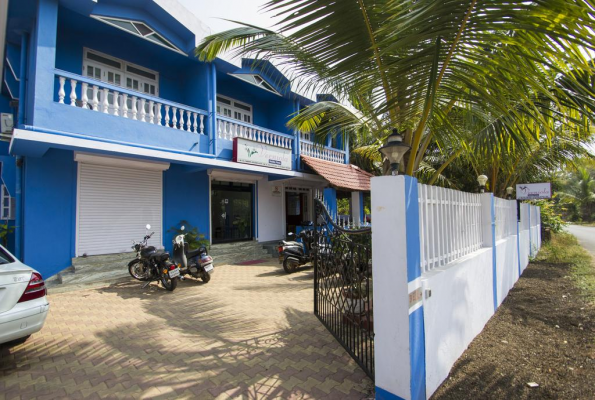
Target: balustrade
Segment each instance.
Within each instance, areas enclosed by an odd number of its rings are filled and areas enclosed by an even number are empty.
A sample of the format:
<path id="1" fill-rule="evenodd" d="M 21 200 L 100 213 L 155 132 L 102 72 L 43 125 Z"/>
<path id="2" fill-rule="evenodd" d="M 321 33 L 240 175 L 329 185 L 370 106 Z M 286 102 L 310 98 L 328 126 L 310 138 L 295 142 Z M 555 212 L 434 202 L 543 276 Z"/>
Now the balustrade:
<path id="1" fill-rule="evenodd" d="M 141 93 L 126 93 L 124 88 L 118 89 L 112 85 L 97 81 L 92 81 L 84 77 L 61 71 L 57 71 L 58 85 L 58 103 L 65 104 L 67 90 L 69 90 L 68 105 L 125 118 L 176 129 L 197 134 L 204 134 L 206 111 L 171 102 Z"/>
<path id="2" fill-rule="evenodd" d="M 217 117 L 217 136 L 218 140 L 232 140 L 236 137 L 244 138 L 250 140 L 260 143 L 266 144 L 283 148 L 291 149 L 294 138 L 288 135 L 276 132 L 238 121 L 220 117 Z"/>
<path id="3" fill-rule="evenodd" d="M 345 163 L 345 154 L 343 151 L 322 146 L 314 144 L 313 142 L 302 139 L 300 142 L 300 154 L 303 155 L 318 158 L 323 160 L 335 162 L 340 163 Z"/>

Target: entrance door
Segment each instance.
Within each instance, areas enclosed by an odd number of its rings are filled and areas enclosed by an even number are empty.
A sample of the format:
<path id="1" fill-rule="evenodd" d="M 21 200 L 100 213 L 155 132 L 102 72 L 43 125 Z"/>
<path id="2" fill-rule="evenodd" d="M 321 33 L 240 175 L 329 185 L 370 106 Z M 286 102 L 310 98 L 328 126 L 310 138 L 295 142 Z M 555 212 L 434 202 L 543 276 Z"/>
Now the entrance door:
<path id="1" fill-rule="evenodd" d="M 298 188 L 287 188 L 285 195 L 286 225 L 286 233 L 296 233 L 297 226 L 302 226 L 304 222 L 311 220 L 309 209 L 309 195 L 310 193 L 308 189 Z"/>
<path id="2" fill-rule="evenodd" d="M 213 181 L 211 185 L 211 204 L 212 236 L 214 244 L 228 242 L 252 240 L 253 236 L 253 184 L 243 183 Z"/>

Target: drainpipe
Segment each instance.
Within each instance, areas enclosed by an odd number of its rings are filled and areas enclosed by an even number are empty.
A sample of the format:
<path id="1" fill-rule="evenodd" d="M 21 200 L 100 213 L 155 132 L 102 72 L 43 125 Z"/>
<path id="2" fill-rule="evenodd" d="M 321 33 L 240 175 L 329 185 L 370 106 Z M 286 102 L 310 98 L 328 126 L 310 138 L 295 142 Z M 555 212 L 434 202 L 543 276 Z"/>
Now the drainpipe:
<path id="1" fill-rule="evenodd" d="M 15 255 L 19 260 L 23 261 L 22 240 L 22 178 L 23 160 L 22 156 L 16 156 L 16 173 L 15 206 Z"/>
<path id="2" fill-rule="evenodd" d="M 25 123 L 26 95 L 26 91 L 27 75 L 26 71 L 27 67 L 27 57 L 29 37 L 29 33 L 23 33 L 21 40 L 21 50 L 19 78 L 20 79 L 19 86 L 19 97 L 17 117 L 17 126 L 21 126 Z"/>
<path id="3" fill-rule="evenodd" d="M 23 248 L 22 239 L 23 235 L 22 222 L 22 192 L 23 160 L 22 156 L 18 155 L 16 157 L 15 208 L 15 255 L 19 260 L 23 261 Z M 19 81 L 19 99 L 17 115 L 17 127 L 24 126 L 26 115 L 26 98 L 27 76 L 27 58 L 29 38 L 29 33 L 23 33 L 21 40 L 21 60 Z"/>

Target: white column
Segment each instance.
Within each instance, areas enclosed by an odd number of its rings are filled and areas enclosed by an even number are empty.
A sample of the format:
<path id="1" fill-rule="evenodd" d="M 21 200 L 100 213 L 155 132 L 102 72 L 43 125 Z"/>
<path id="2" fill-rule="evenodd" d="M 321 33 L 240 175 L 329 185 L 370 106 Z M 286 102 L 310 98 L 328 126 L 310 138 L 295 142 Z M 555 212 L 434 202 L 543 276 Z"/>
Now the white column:
<path id="1" fill-rule="evenodd" d="M 425 399 L 425 345 L 423 340 L 424 330 L 421 275 L 419 261 L 419 212 L 417 180 L 408 176 L 384 176 L 371 178 L 372 200 L 372 251 L 374 286 L 373 294 L 375 342 L 375 381 L 377 398 Z"/>
<path id="2" fill-rule="evenodd" d="M 103 113 L 109 113 L 109 103 L 108 99 L 109 93 L 109 89 L 105 88 L 103 90 L 102 109 Z"/>
<path id="3" fill-rule="evenodd" d="M 136 96 L 132 96 L 132 118 L 133 120 L 137 120 L 137 112 L 138 114 L 137 105 L 137 98 Z"/>
<path id="4" fill-rule="evenodd" d="M 81 95 L 82 103 L 82 108 L 87 108 L 88 104 L 88 92 L 87 94 L 88 87 L 88 83 L 84 82 L 82 84 L 82 91 L 81 89 L 82 97 Z"/>
<path id="5" fill-rule="evenodd" d="M 127 105 L 128 94 L 124 93 L 122 96 L 122 115 L 124 118 L 128 118 L 128 103 Z"/>
<path id="6" fill-rule="evenodd" d="M 357 191 L 359 192 L 351 192 L 351 216 L 353 220 L 357 223 L 361 223 L 364 219 L 364 217 L 361 213 L 361 202 L 360 200 L 361 196 L 361 192 Z"/>
<path id="7" fill-rule="evenodd" d="M 92 108 L 94 111 L 98 111 L 99 109 L 99 104 L 98 93 L 99 89 L 98 86 L 94 85 L 93 88 L 92 97 L 93 95 L 92 102 Z"/>
<path id="8" fill-rule="evenodd" d="M 119 116 L 119 92 L 115 91 L 114 90 L 113 100 L 114 112 L 113 114 L 117 116 Z"/>
<path id="9" fill-rule="evenodd" d="M 150 124 L 154 124 L 154 116 L 155 118 L 154 109 L 154 101 L 150 100 L 149 103 L 149 122 Z"/>
<path id="10" fill-rule="evenodd" d="M 77 96 L 76 94 L 77 80 L 73 79 L 71 79 L 71 86 L 70 101 L 70 105 L 72 106 L 76 106 L 76 102 Z"/>

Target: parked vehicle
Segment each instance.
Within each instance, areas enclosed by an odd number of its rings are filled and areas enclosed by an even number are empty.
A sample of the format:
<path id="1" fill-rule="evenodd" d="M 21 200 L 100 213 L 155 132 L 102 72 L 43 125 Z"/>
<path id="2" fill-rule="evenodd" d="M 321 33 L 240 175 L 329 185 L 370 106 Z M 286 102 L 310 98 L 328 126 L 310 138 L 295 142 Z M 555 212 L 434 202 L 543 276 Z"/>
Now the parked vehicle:
<path id="1" fill-rule="evenodd" d="M 17 340 L 24 341 L 32 334 L 42 329 L 49 310 L 49 303 L 46 296 L 47 292 L 44 281 L 40 273 L 17 260 L 13 255 L 0 245 L 0 344 Z"/>
<path id="2" fill-rule="evenodd" d="M 137 251 L 137 257 L 128 264 L 129 273 L 136 279 L 143 281 L 147 281 L 143 288 L 147 286 L 151 281 L 159 281 L 166 290 L 173 291 L 177 286 L 178 280 L 183 278 L 180 274 L 180 269 L 170 261 L 169 253 L 157 250 L 154 246 L 148 246 L 148 241 L 155 232 L 146 235 L 140 243 L 133 242 L 132 248 Z M 152 226 L 147 225 L 147 233 Z"/>
<path id="3" fill-rule="evenodd" d="M 178 234 L 173 241 L 173 260 L 179 268 L 182 276 L 189 275 L 197 279 L 199 278 L 205 283 L 209 282 L 214 271 L 213 261 L 211 257 L 208 255 L 206 247 L 202 246 L 194 250 L 189 250 L 189 245 L 185 238 L 186 234 Z M 184 231 L 186 227 L 182 226 L 180 230 Z"/>
<path id="4" fill-rule="evenodd" d="M 279 254 L 279 263 L 283 263 L 283 268 L 286 273 L 293 273 L 301 266 L 305 265 L 312 262 L 312 246 L 314 239 L 313 230 L 307 229 L 300 232 L 297 236 L 302 241 L 287 241 L 283 240 L 279 242 L 278 250 Z M 288 236 L 293 237 L 295 233 L 289 233 Z"/>

